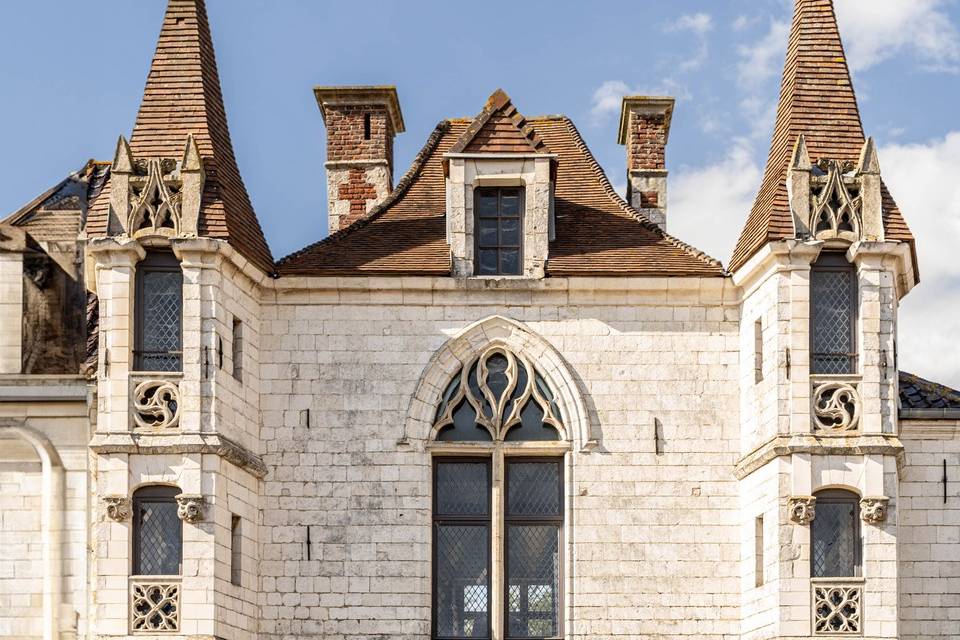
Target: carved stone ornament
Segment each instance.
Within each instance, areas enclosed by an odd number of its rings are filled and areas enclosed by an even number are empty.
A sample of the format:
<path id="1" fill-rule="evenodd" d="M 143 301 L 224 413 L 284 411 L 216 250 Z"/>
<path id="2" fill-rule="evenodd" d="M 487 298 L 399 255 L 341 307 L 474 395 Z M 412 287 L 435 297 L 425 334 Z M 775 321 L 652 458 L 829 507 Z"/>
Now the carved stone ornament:
<path id="1" fill-rule="evenodd" d="M 863 521 L 872 524 L 879 524 L 886 520 L 888 502 L 890 498 L 884 497 L 865 497 L 860 502 L 861 517 Z"/>
<path id="2" fill-rule="evenodd" d="M 811 196 L 810 201 L 811 213 L 809 227 L 815 238 L 820 240 L 839 238 L 854 242 L 860 239 L 862 223 L 862 201 L 860 195 L 860 182 L 856 174 L 857 169 L 854 163 L 842 163 L 832 160 L 823 160 L 814 167 L 814 173 L 811 177 Z"/>
<path id="3" fill-rule="evenodd" d="M 149 380 L 140 383 L 135 387 L 132 400 L 133 404 L 133 415 L 136 425 L 141 428 L 173 428 L 178 426 L 180 417 L 180 411 L 179 388 L 176 382 L 165 380 Z"/>
<path id="4" fill-rule="evenodd" d="M 196 494 L 180 494 L 175 497 L 178 503 L 178 517 L 187 523 L 194 524 L 203 520 L 205 500 L 202 495 Z"/>
<path id="5" fill-rule="evenodd" d="M 129 519 L 131 515 L 131 507 L 129 499 L 125 496 L 117 495 L 104 496 L 104 500 L 106 507 L 106 513 L 109 518 L 117 522 L 123 522 Z"/>
<path id="6" fill-rule="evenodd" d="M 814 617 L 814 636 L 830 636 L 859 635 L 862 631 L 862 585 L 837 583 L 839 584 L 815 584 L 813 609 Z"/>
<path id="7" fill-rule="evenodd" d="M 179 631 L 180 625 L 180 597 L 181 587 L 179 582 L 167 581 L 149 582 L 139 581 L 131 583 L 130 614 L 131 625 L 134 632 L 140 633 L 149 632 L 158 633 Z"/>
<path id="8" fill-rule="evenodd" d="M 176 235 L 180 232 L 181 214 L 182 184 L 175 159 L 152 159 L 135 162 L 130 180 L 130 213 L 127 227 L 131 236 L 146 235 Z"/>
<path id="9" fill-rule="evenodd" d="M 812 496 L 792 496 L 788 498 L 788 508 L 790 521 L 800 525 L 809 525 L 815 518 L 816 512 L 815 508 L 816 502 L 816 497 Z"/>
<path id="10" fill-rule="evenodd" d="M 857 389 L 853 384 L 846 382 L 823 382 L 814 384 L 813 395 L 813 419 L 815 431 L 839 433 L 854 431 L 858 429 L 861 412 L 861 400 Z"/>

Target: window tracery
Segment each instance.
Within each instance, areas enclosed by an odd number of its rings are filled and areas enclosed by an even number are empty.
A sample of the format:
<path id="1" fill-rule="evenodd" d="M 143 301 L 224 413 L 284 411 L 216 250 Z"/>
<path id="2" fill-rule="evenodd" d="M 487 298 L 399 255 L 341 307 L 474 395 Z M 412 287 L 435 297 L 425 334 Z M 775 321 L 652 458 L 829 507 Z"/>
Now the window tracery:
<path id="1" fill-rule="evenodd" d="M 444 392 L 435 417 L 435 432 L 439 441 L 480 441 L 559 440 L 563 425 L 555 394 L 530 361 L 499 346 L 495 346 L 488 349 L 461 369 L 454 377 Z"/>
<path id="2" fill-rule="evenodd" d="M 820 240 L 838 238 L 854 242 L 860 239 L 862 223 L 862 208 L 863 204 L 860 192 L 860 183 L 856 178 L 846 176 L 856 171 L 856 167 L 851 163 L 843 163 L 833 160 L 824 160 L 816 165 L 811 180 L 811 215 L 809 227 L 815 238 Z"/>

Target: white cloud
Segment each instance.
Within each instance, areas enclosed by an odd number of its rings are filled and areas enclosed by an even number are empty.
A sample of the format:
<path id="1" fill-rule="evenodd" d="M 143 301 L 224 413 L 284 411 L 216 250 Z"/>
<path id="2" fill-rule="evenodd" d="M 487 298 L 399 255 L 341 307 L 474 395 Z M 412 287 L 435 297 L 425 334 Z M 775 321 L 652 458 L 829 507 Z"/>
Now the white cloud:
<path id="1" fill-rule="evenodd" d="M 749 139 L 735 139 L 725 157 L 715 163 L 697 167 L 682 167 L 671 175 L 668 216 L 668 232 L 725 263 L 729 260 L 741 229 L 747 218 L 762 177 L 762 168 L 757 164 L 753 147 Z"/>
<path id="2" fill-rule="evenodd" d="M 680 100 L 689 99 L 690 93 L 684 86 L 668 77 L 655 87 L 632 87 L 622 80 L 609 80 L 602 83 L 593 93 L 590 112 L 592 124 L 597 126 L 605 123 L 612 117 L 619 116 L 621 108 L 622 98 L 629 95 L 648 95 L 652 96 L 671 95 Z"/>
<path id="3" fill-rule="evenodd" d="M 899 349 L 901 369 L 960 389 L 960 343 L 956 340 L 960 332 L 960 270 L 957 266 L 957 248 L 960 244 L 960 166 L 960 131 L 926 144 L 894 145 L 881 148 L 879 154 L 882 173 L 917 241 L 921 283 L 904 299 L 900 314 Z"/>
<path id="4" fill-rule="evenodd" d="M 706 36 L 713 28 L 713 19 L 708 13 L 699 13 L 683 15 L 666 27 L 665 31 L 669 33 L 686 31 L 695 34 L 697 41 L 697 47 L 693 55 L 687 56 L 678 64 L 678 69 L 683 72 L 693 71 L 702 67 L 709 57 L 709 44 Z"/>
<path id="5" fill-rule="evenodd" d="M 742 31 L 754 26 L 760 18 L 756 16 L 739 15 L 732 23 L 732 28 L 736 31 Z"/>
<path id="6" fill-rule="evenodd" d="M 850 65 L 853 71 L 862 71 L 888 59 L 908 53 L 916 57 L 924 69 L 956 72 L 960 67 L 960 33 L 944 9 L 946 2 L 941 0 L 836 0 L 835 5 Z"/>
<path id="7" fill-rule="evenodd" d="M 781 63 L 785 56 L 790 27 L 789 23 L 782 21 L 771 21 L 769 30 L 760 40 L 751 45 L 743 45 L 739 46 L 740 61 L 738 65 L 738 78 L 741 85 L 749 87 L 755 87 L 779 72 Z"/>
<path id="8" fill-rule="evenodd" d="M 712 18 L 708 13 L 702 13 L 688 14 L 682 16 L 668 26 L 667 31 L 690 31 L 699 35 L 703 35 L 712 30 L 713 26 Z"/>

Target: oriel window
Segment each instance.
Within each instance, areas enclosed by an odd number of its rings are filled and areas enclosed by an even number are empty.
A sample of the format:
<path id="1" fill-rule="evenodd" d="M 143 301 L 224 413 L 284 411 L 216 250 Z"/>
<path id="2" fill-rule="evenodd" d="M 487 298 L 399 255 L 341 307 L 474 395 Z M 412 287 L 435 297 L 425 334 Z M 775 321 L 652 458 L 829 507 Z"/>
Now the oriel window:
<path id="1" fill-rule="evenodd" d="M 179 262 L 171 252 L 151 252 L 137 265 L 135 308 L 135 369 L 141 371 L 182 371 L 182 341 L 183 277 Z"/>
<path id="2" fill-rule="evenodd" d="M 859 499 L 857 495 L 843 490 L 827 490 L 816 493 L 816 515 L 811 525 L 811 547 L 812 577 L 859 577 L 861 573 L 861 541 L 860 526 Z"/>
<path id="3" fill-rule="evenodd" d="M 522 275 L 523 188 L 518 187 L 505 188 L 493 187 L 481 187 L 474 190 L 475 234 L 476 263 L 475 270 L 476 275 Z"/>
<path id="4" fill-rule="evenodd" d="M 178 507 L 176 496 L 181 492 L 176 487 L 160 486 L 147 486 L 136 491 L 133 498 L 133 574 L 141 576 L 173 576 L 181 574 L 182 558 L 182 522 L 177 515 Z"/>
<path id="5" fill-rule="evenodd" d="M 856 271 L 841 252 L 824 252 L 811 269 L 810 304 L 811 374 L 854 374 L 857 369 L 857 338 L 856 333 L 858 309 L 858 291 Z"/>

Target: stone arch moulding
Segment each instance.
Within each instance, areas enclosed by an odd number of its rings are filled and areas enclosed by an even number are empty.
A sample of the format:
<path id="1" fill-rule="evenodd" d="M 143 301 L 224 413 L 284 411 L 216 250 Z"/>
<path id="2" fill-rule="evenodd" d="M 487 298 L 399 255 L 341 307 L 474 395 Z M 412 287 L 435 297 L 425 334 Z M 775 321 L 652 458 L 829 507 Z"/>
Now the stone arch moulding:
<path id="1" fill-rule="evenodd" d="M 61 459 L 56 449 L 47 437 L 38 431 L 22 425 L 0 423 L 0 437 L 11 436 L 24 440 L 33 448 L 41 463 L 42 484 L 41 505 L 41 553 L 43 566 L 42 581 L 42 607 L 43 615 L 42 640 L 54 640 L 61 636 L 60 619 L 63 600 L 62 545 L 65 490 L 65 473 Z"/>
<path id="2" fill-rule="evenodd" d="M 472 324 L 450 339 L 434 353 L 421 375 L 409 404 L 401 444 L 408 444 L 410 439 L 425 441 L 431 437 L 435 414 L 443 393 L 455 374 L 473 359 L 492 346 L 499 346 L 529 359 L 536 367 L 556 395 L 563 418 L 566 433 L 561 436 L 583 452 L 589 452 L 599 445 L 598 431 L 593 428 L 580 386 L 570 366 L 556 348 L 544 338 L 520 322 L 497 314 Z"/>

